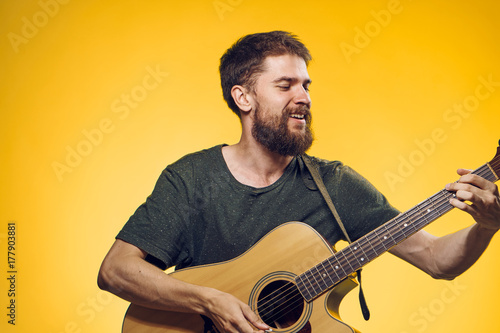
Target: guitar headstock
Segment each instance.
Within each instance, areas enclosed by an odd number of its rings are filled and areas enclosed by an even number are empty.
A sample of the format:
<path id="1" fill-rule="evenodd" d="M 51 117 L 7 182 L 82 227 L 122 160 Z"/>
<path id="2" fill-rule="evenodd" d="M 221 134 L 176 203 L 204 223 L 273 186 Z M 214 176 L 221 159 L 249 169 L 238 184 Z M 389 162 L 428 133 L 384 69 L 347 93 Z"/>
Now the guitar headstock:
<path id="1" fill-rule="evenodd" d="M 488 164 L 492 170 L 493 170 L 497 177 L 498 180 L 500 177 L 500 139 L 499 141 L 499 147 L 497 147 L 497 151 L 495 156 L 494 157 Z"/>

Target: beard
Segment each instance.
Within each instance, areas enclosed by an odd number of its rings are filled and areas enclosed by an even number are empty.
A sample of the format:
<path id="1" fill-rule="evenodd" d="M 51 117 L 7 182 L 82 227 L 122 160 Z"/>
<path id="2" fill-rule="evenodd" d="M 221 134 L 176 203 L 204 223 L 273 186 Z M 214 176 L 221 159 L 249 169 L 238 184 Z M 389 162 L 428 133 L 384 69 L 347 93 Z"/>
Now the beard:
<path id="1" fill-rule="evenodd" d="M 282 114 L 269 119 L 265 120 L 260 117 L 260 108 L 258 105 L 255 111 L 255 117 L 252 132 L 253 137 L 261 144 L 270 151 L 278 154 L 282 156 L 295 156 L 303 154 L 310 148 L 314 140 L 314 138 L 311 127 L 311 115 L 309 107 L 303 106 L 296 108 L 286 108 Z M 306 121 L 305 128 L 299 132 L 298 128 L 295 134 L 290 130 L 288 122 L 291 114 L 303 114 Z"/>

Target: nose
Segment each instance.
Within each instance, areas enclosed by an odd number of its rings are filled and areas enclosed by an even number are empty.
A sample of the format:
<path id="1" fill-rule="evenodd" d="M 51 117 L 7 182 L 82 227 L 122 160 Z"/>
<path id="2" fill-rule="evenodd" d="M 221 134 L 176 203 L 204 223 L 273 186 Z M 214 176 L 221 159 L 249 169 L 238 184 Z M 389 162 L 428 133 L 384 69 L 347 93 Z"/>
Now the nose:
<path id="1" fill-rule="evenodd" d="M 297 104 L 301 104 L 310 106 L 311 104 L 311 99 L 308 90 L 303 86 L 299 86 L 297 90 L 296 95 L 294 101 Z"/>

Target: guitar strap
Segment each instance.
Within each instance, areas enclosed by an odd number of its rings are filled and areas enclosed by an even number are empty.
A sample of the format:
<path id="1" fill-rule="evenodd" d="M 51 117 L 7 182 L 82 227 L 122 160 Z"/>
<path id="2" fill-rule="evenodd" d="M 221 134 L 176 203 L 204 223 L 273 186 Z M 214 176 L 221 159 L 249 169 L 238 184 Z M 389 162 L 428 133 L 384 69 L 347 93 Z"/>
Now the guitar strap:
<path id="1" fill-rule="evenodd" d="M 321 176 L 320 175 L 317 167 L 311 159 L 310 157 L 304 154 L 305 155 L 301 155 L 303 161 L 310 173 L 314 181 L 327 204 L 329 208 L 334 216 L 346 239 L 349 243 L 353 243 L 352 242 L 338 213 L 329 194 L 328 193 Z M 360 288 L 359 297 L 360 304 L 362 313 L 365 320 L 369 320 L 370 316 L 370 312 L 367 305 L 364 295 L 361 282 L 361 268 L 357 272 L 357 276 L 359 283 Z"/>

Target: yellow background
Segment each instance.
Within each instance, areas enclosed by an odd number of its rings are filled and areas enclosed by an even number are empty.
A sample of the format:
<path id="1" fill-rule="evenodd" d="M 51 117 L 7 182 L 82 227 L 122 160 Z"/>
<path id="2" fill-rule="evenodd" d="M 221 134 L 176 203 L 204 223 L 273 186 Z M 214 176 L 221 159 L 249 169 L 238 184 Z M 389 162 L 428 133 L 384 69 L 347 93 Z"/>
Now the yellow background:
<path id="1" fill-rule="evenodd" d="M 62 1 L 56 7 L 53 0 L 0 2 L 0 20 L 1 199 L 0 220 L 0 331 L 5 332 L 119 332 L 127 303 L 98 290 L 95 282 L 99 265 L 122 225 L 150 192 L 162 168 L 184 154 L 224 142 L 235 143 L 239 137 L 239 122 L 222 101 L 217 68 L 220 55 L 241 35 L 278 29 L 291 31 L 300 36 L 315 57 L 310 66 L 314 127 L 317 140 L 309 153 L 329 159 L 339 159 L 355 168 L 384 192 L 395 206 L 405 211 L 456 179 L 457 167 L 475 168 L 492 159 L 499 137 L 500 78 L 500 4 L 496 1 L 433 1 L 429 0 L 311 1 L 228 0 L 180 1 Z M 500 299 L 498 259 L 500 244 L 498 237 L 477 264 L 454 282 L 436 281 L 387 254 L 365 268 L 364 286 L 373 319 L 365 323 L 358 308 L 357 292 L 350 293 L 342 306 L 344 320 L 364 332 L 498 332 Z M 17 326 L 7 325 L 7 222 L 17 222 Z M 440 236 L 470 224 L 471 218 L 455 210 L 426 229 Z M 87 155 L 67 166 L 70 149 L 79 149 Z M 453 106 L 468 103 L 470 111 L 461 116 L 453 111 Z M 136 101 L 127 109 L 122 99 L 134 94 Z M 414 165 L 404 171 L 400 164 L 411 159 Z M 161 72 L 157 81 L 151 80 L 150 70 Z M 399 174 L 398 182 L 390 183 L 386 177 Z M 92 146 L 85 133 L 95 133 Z M 493 82 L 487 89 L 479 78 Z M 56 173 L 54 166 L 67 165 Z M 436 140 L 431 133 L 441 132 Z"/>

